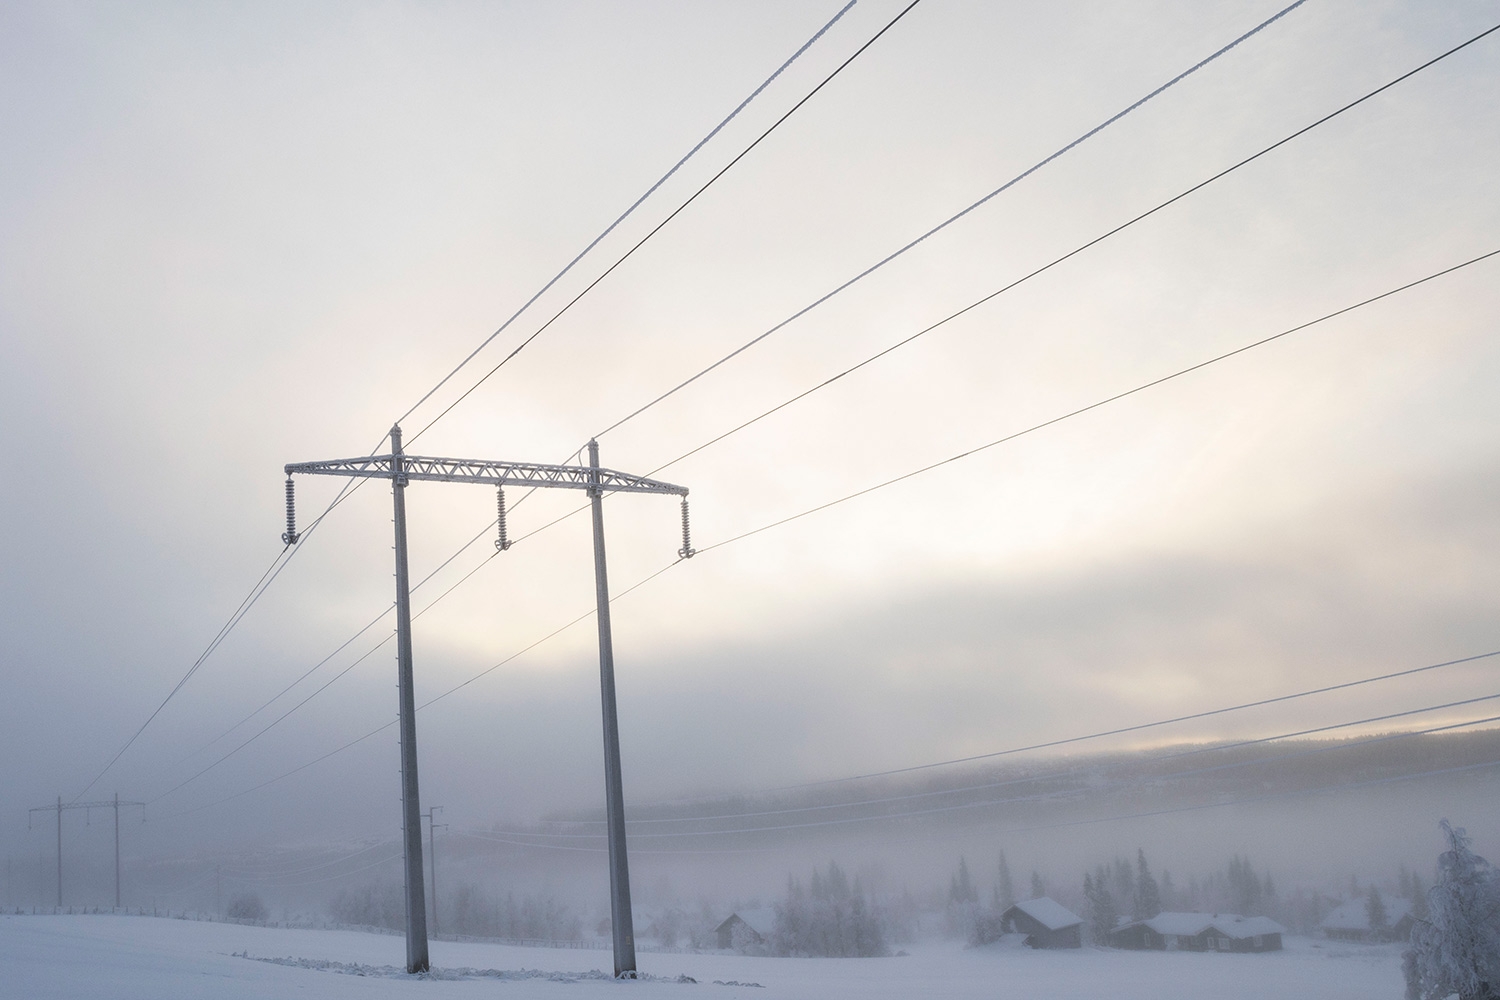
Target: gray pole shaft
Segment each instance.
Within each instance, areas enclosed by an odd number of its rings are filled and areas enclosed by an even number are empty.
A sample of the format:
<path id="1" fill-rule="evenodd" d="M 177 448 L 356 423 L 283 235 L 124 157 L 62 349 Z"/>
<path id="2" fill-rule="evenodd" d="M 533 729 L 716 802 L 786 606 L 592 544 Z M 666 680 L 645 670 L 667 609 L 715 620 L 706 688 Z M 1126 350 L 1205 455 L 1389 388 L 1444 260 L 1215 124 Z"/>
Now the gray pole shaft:
<path id="1" fill-rule="evenodd" d="M 615 978 L 636 978 L 636 961 L 628 868 L 611 628 L 602 510 L 602 490 L 590 489 L 595 563 L 606 788 L 608 848 L 611 891 L 611 917 Z M 589 443 L 590 464 L 596 471 L 599 467 L 597 440 Z M 595 470 L 592 481 L 599 481 Z"/>
<path id="2" fill-rule="evenodd" d="M 119 810 L 118 791 L 114 796 L 114 831 L 115 853 L 115 908 L 119 909 L 121 905 L 120 843 Z"/>
<path id="3" fill-rule="evenodd" d="M 438 923 L 436 881 L 435 828 L 435 816 L 436 808 L 430 807 L 427 815 L 429 820 L 429 849 L 431 872 L 430 892 L 432 911 L 432 932 L 434 936 L 438 933 Z"/>
<path id="4" fill-rule="evenodd" d="M 402 458 L 401 429 L 397 426 L 391 429 L 395 555 L 399 708 L 404 850 L 405 854 L 407 971 L 411 973 L 426 972 L 429 967 L 424 878 L 420 832 L 421 815 L 418 788 L 410 599 L 404 493 L 406 483 L 401 468 Z"/>
<path id="5" fill-rule="evenodd" d="M 56 830 L 57 852 L 57 907 L 61 909 L 62 903 L 62 834 L 61 830 L 62 802 L 60 794 L 57 800 L 57 819 Z"/>

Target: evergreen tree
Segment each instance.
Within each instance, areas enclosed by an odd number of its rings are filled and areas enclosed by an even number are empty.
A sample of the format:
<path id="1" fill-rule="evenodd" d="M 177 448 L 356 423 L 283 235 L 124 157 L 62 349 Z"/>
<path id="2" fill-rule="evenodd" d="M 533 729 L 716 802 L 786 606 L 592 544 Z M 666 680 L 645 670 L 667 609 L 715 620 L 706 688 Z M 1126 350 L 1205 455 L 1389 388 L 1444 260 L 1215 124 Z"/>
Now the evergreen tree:
<path id="1" fill-rule="evenodd" d="M 1388 914 L 1381 895 L 1377 887 L 1372 884 L 1368 892 L 1366 902 L 1366 910 L 1371 938 L 1378 940 L 1385 940 L 1389 935 L 1390 930 Z"/>
<path id="2" fill-rule="evenodd" d="M 1135 889 L 1134 868 L 1124 856 L 1117 856 L 1113 863 L 1113 884 L 1111 888 L 1112 894 L 1117 903 L 1121 907 L 1129 907 L 1133 908 L 1136 894 Z"/>
<path id="3" fill-rule="evenodd" d="M 1456 992 L 1461 1000 L 1496 1000 L 1500 995 L 1495 984 L 1500 984 L 1500 874 L 1470 849 L 1470 839 L 1463 829 L 1452 828 L 1446 819 L 1440 823 L 1450 848 L 1440 856 L 1438 883 L 1428 892 L 1429 918 L 1416 924 L 1412 932 L 1411 947 L 1403 957 L 1407 1000 L 1439 1000 Z"/>
<path id="4" fill-rule="evenodd" d="M 1228 869 L 1228 881 L 1231 910 L 1243 915 L 1257 915 L 1261 913 L 1262 885 L 1260 880 L 1255 874 L 1249 858 L 1236 855 L 1230 861 Z"/>
<path id="5" fill-rule="evenodd" d="M 950 903 L 963 905 L 970 904 L 978 904 L 978 894 L 970 875 L 965 859 L 961 856 L 958 869 L 951 881 L 950 888 Z"/>
<path id="6" fill-rule="evenodd" d="M 1107 887 L 1107 876 L 1102 865 L 1095 876 L 1085 873 L 1084 888 L 1090 937 L 1095 944 L 1103 945 L 1108 943 L 1108 936 L 1118 922 L 1118 913 L 1113 899 Z"/>
<path id="7" fill-rule="evenodd" d="M 1031 875 L 1031 898 L 1035 899 L 1046 896 L 1046 886 L 1040 874 L 1034 869 Z"/>
<path id="8" fill-rule="evenodd" d="M 1180 910 L 1177 893 L 1174 882 L 1169 871 L 1164 868 L 1160 883 L 1160 894 L 1162 907 L 1166 910 Z"/>
<path id="9" fill-rule="evenodd" d="M 957 871 L 951 878 L 949 894 L 945 917 L 946 930 L 949 935 L 974 940 L 978 914 L 978 894 L 965 860 L 961 856 Z"/>
<path id="10" fill-rule="evenodd" d="M 996 909 L 1003 912 L 1016 902 L 1014 888 L 1011 873 L 1003 850 L 999 852 L 998 873 L 998 879 L 996 887 Z"/>
<path id="11" fill-rule="evenodd" d="M 1138 849 L 1138 873 L 1136 881 L 1135 912 L 1136 919 L 1149 919 L 1162 912 L 1161 894 L 1156 881 L 1150 872 L 1143 849 Z"/>

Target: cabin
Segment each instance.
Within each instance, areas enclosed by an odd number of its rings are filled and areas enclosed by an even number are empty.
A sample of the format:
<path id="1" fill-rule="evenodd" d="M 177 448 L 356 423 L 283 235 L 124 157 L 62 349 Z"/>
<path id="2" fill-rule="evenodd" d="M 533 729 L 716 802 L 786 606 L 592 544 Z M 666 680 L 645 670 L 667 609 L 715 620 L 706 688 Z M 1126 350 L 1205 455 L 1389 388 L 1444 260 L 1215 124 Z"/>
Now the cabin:
<path id="1" fill-rule="evenodd" d="M 1387 917 L 1387 927 L 1376 930 L 1371 929 L 1367 898 L 1356 898 L 1337 907 L 1329 913 L 1319 926 L 1326 936 L 1334 939 L 1375 942 L 1408 940 L 1414 921 L 1411 911 L 1412 902 L 1400 898 L 1383 901 Z"/>
<path id="2" fill-rule="evenodd" d="M 771 938 L 775 920 L 774 909 L 766 907 L 742 910 L 732 913 L 716 927 L 715 932 L 718 947 L 726 950 L 750 944 L 764 944 Z"/>
<path id="3" fill-rule="evenodd" d="M 1267 917 L 1246 917 L 1235 914 L 1164 912 L 1152 918 L 1124 923 L 1108 935 L 1108 943 L 1114 947 L 1136 950 L 1167 950 L 1257 952 L 1281 950 L 1284 927 Z"/>
<path id="4" fill-rule="evenodd" d="M 1082 948 L 1082 919 L 1048 896 L 1016 903 L 1001 914 L 1001 934 L 1018 933 L 1025 935 L 1024 942 L 1028 947 L 1043 949 Z"/>

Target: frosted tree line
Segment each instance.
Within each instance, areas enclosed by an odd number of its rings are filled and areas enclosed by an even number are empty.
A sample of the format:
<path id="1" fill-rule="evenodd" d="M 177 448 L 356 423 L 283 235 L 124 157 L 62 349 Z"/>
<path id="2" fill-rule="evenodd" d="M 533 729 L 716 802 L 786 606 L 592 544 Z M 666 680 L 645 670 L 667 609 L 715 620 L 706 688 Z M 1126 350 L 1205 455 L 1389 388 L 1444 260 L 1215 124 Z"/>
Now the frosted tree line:
<path id="1" fill-rule="evenodd" d="M 789 877 L 786 895 L 775 907 L 775 925 L 771 940 L 765 944 L 772 953 L 780 955 L 844 957 L 873 957 L 889 954 L 881 917 L 866 895 L 857 876 L 851 881 L 836 863 L 830 862 L 826 873 L 815 869 L 806 888 L 797 878 Z"/>

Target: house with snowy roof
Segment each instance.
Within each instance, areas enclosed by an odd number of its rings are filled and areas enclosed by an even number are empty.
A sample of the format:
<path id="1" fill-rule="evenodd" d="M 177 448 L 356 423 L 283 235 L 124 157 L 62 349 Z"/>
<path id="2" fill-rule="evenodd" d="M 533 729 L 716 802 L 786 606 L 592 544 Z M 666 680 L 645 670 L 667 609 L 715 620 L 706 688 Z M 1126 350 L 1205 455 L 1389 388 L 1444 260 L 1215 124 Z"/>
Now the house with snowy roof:
<path id="1" fill-rule="evenodd" d="M 1386 918 L 1386 927 L 1378 929 L 1371 928 L 1368 898 L 1357 898 L 1340 905 L 1330 912 L 1319 926 L 1327 937 L 1346 940 L 1369 941 L 1408 940 L 1414 921 L 1411 901 L 1399 898 L 1383 901 Z"/>
<path id="2" fill-rule="evenodd" d="M 775 910 L 769 906 L 739 910 L 732 913 L 715 928 L 718 947 L 724 949 L 742 947 L 746 944 L 763 944 L 771 938 L 775 923 Z"/>
<path id="3" fill-rule="evenodd" d="M 1081 948 L 1082 919 L 1048 896 L 1016 903 L 1001 914 L 1001 933 L 1019 933 L 1025 935 L 1024 943 L 1029 947 L 1049 949 L 1066 948 Z"/>
<path id="4" fill-rule="evenodd" d="M 1151 918 L 1124 923 L 1109 934 L 1109 943 L 1115 947 L 1137 950 L 1168 950 L 1258 952 L 1281 950 L 1285 928 L 1270 918 L 1221 913 L 1163 912 Z"/>

